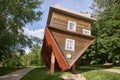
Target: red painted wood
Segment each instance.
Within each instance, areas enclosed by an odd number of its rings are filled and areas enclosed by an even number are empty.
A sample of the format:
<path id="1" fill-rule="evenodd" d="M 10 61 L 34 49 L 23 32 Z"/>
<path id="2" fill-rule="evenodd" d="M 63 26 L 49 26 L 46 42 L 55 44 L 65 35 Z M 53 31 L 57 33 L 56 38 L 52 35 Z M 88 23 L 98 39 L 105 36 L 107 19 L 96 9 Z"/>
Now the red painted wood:
<path id="1" fill-rule="evenodd" d="M 47 28 L 46 26 L 45 33 L 43 44 L 41 53 L 43 61 L 45 62 L 48 67 L 50 67 L 50 59 L 51 61 L 50 57 L 51 59 L 50 55 L 51 57 L 51 52 L 53 52 L 57 61 L 59 66 L 61 70 L 68 70 L 70 67 L 68 63 L 66 61 L 62 53 L 57 45 L 57 44 L 54 39 L 49 29 L 48 30 L 48 26 Z"/>

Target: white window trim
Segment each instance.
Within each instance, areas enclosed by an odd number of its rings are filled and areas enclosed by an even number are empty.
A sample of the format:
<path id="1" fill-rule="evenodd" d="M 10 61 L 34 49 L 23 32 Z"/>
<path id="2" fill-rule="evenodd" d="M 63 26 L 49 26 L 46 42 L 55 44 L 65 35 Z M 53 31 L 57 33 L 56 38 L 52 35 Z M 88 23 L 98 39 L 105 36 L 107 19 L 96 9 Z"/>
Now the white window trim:
<path id="1" fill-rule="evenodd" d="M 87 35 L 91 35 L 91 31 L 86 29 L 83 29 L 83 34 Z M 86 34 L 86 32 L 87 32 L 87 33 Z"/>
<path id="2" fill-rule="evenodd" d="M 76 26 L 76 22 L 75 22 L 68 20 L 68 24 L 67 28 L 68 30 L 73 31 L 75 32 L 76 30 Z M 70 29 L 70 23 L 71 23 L 75 24 L 73 27 L 73 30 Z"/>
<path id="3" fill-rule="evenodd" d="M 74 51 L 75 47 L 75 40 L 66 38 L 65 46 L 65 50 Z M 72 49 L 68 49 L 67 47 L 67 43 L 68 41 L 72 41 L 73 42 Z"/>

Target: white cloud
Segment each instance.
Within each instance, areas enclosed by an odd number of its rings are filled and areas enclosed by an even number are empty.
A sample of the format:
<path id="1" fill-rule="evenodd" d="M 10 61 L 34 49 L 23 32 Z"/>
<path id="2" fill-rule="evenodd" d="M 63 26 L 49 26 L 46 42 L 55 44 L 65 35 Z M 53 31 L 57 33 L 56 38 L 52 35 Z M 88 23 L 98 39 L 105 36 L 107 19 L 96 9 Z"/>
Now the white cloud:
<path id="1" fill-rule="evenodd" d="M 29 36 L 37 37 L 41 39 L 43 39 L 44 35 L 44 29 L 32 30 L 31 30 L 26 27 L 22 28 L 24 29 L 24 34 L 28 35 Z M 25 50 L 25 54 L 29 54 L 31 51 L 29 47 L 27 47 L 23 50 Z"/>
<path id="2" fill-rule="evenodd" d="M 37 37 L 41 39 L 43 39 L 44 35 L 44 29 L 32 30 L 31 30 L 26 27 L 24 29 L 24 33 L 29 36 Z"/>
<path id="3" fill-rule="evenodd" d="M 31 52 L 30 48 L 27 47 L 23 50 L 25 50 L 25 54 L 29 54 Z"/>

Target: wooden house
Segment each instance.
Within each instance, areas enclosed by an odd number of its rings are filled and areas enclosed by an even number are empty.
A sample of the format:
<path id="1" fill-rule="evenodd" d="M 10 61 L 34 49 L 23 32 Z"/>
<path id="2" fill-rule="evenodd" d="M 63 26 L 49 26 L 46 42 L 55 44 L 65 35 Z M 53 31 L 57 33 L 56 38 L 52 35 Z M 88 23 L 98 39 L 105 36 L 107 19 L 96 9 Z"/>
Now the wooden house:
<path id="1" fill-rule="evenodd" d="M 79 12 L 75 12 L 61 7 L 59 6 L 54 6 L 50 7 L 47 23 L 45 30 L 44 38 L 43 43 L 41 54 L 42 58 L 46 65 L 50 68 L 51 72 L 54 72 L 54 68 L 56 67 L 59 68 L 64 71 L 65 70 L 67 70 L 75 66 L 73 66 L 77 60 L 78 60 L 88 47 L 92 44 L 95 39 L 95 37 L 93 36 L 91 36 L 91 23 L 95 21 L 94 17 L 93 19 L 89 14 L 84 14 Z"/>

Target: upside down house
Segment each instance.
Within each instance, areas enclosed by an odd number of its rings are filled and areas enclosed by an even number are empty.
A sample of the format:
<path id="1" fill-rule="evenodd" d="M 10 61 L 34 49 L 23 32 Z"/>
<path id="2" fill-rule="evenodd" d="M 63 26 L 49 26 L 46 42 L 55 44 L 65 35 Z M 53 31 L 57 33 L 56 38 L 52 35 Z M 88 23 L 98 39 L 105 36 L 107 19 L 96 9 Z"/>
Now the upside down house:
<path id="1" fill-rule="evenodd" d="M 67 70 L 71 68 L 75 65 L 75 63 L 81 56 L 85 51 L 93 42 L 95 39 L 95 37 L 93 36 L 91 36 L 91 23 L 92 23 L 96 20 L 89 15 L 91 14 L 76 12 L 72 11 L 59 6 L 52 6 L 49 11 L 48 18 L 45 30 L 44 38 L 43 43 L 41 54 L 43 60 L 48 68 L 50 68 L 50 72 L 52 73 L 54 72 L 54 68 L 56 68 L 56 67 L 62 70 L 62 71 Z"/>

